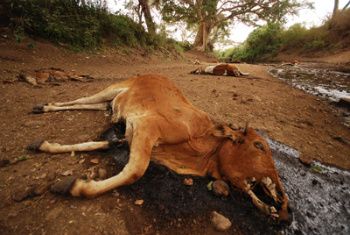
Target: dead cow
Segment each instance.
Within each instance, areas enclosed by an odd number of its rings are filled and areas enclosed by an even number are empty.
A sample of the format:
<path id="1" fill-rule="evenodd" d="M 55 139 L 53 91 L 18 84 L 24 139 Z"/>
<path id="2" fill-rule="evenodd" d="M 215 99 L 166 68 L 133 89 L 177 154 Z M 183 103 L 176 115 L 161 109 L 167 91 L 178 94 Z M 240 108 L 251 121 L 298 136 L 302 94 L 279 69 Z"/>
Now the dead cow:
<path id="1" fill-rule="evenodd" d="M 69 80 L 78 81 L 85 81 L 93 79 L 93 78 L 88 75 L 79 75 L 76 73 L 72 71 L 65 71 L 61 69 L 57 68 L 42 68 L 44 69 L 40 69 L 32 71 L 23 71 L 18 75 L 19 80 L 24 81 L 34 86 L 47 83 L 55 83 Z"/>
<path id="2" fill-rule="evenodd" d="M 60 153 L 76 151 L 89 151 L 108 148 L 123 141 L 127 141 L 130 147 L 129 161 L 120 173 L 108 179 L 100 181 L 87 181 L 80 179 L 68 179 L 53 186 L 53 190 L 60 193 L 67 193 L 73 196 L 94 197 L 121 186 L 131 184 L 141 178 L 148 167 L 150 160 L 167 167 L 179 174 L 187 174 L 199 176 L 209 175 L 217 179 L 224 180 L 247 194 L 252 200 L 253 204 L 266 214 L 281 220 L 288 220 L 288 200 L 275 167 L 270 149 L 266 141 L 252 128 L 236 130 L 223 123 L 217 123 L 206 113 L 193 106 L 183 95 L 179 89 L 168 79 L 159 75 L 145 75 L 132 78 L 110 86 L 104 90 L 94 95 L 68 102 L 60 102 L 34 107 L 33 111 L 36 113 L 66 110 L 107 110 L 111 105 L 112 113 L 111 121 L 114 126 L 124 125 L 122 136 L 118 139 L 114 139 L 69 145 L 64 145 L 42 141 L 30 146 L 31 149 L 54 153 Z"/>
<path id="3" fill-rule="evenodd" d="M 196 70 L 189 72 L 192 74 L 206 74 L 224 76 L 233 76 L 237 77 L 241 76 L 245 76 L 249 75 L 248 73 L 244 73 L 239 70 L 235 65 L 231 64 L 220 64 L 218 65 L 212 65 L 204 67 L 197 68 Z"/>

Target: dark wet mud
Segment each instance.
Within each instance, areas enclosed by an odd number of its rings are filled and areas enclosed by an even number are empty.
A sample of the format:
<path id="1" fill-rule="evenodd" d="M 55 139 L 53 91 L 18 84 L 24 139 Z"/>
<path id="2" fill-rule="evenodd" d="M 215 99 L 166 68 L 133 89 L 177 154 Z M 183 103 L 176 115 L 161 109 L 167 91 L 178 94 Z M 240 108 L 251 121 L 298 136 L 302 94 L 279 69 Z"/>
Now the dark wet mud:
<path id="1" fill-rule="evenodd" d="M 117 191 L 132 200 L 143 199 L 144 203 L 139 211 L 134 213 L 142 214 L 155 232 L 162 234 L 178 234 L 179 230 L 186 234 L 217 234 L 210 222 L 210 215 L 213 210 L 217 211 L 231 220 L 233 226 L 222 234 L 349 234 L 350 216 L 350 173 L 316 163 L 310 166 L 306 166 L 299 162 L 298 158 L 299 154 L 297 151 L 277 142 L 268 140 L 273 152 L 274 159 L 290 200 L 293 222 L 289 225 L 282 225 L 278 224 L 259 212 L 245 195 L 232 188 L 229 198 L 219 198 L 207 189 L 207 184 L 213 179 L 178 175 L 162 166 L 156 165 L 152 163 L 143 178 L 132 185 L 121 188 Z M 127 161 L 127 149 L 120 151 L 113 150 L 106 154 L 113 156 L 116 162 L 115 174 L 121 170 Z M 187 177 L 193 178 L 194 182 L 193 186 L 187 186 L 183 184 L 183 179 Z M 140 232 L 135 226 L 130 229 L 136 233 Z"/>
<path id="2" fill-rule="evenodd" d="M 164 234 L 179 234 L 179 230 L 187 234 L 271 234 L 275 234 L 282 230 L 285 225 L 280 225 L 266 216 L 262 214 L 253 206 L 248 197 L 234 189 L 230 189 L 230 196 L 226 198 L 216 196 L 206 188 L 212 179 L 208 178 L 179 175 L 162 166 L 151 163 L 145 175 L 137 182 L 129 186 L 118 189 L 118 192 L 134 200 L 141 199 L 145 201 L 142 207 L 142 212 L 157 233 Z M 228 231 L 218 233 L 211 224 L 210 217 L 212 211 L 217 211 L 230 219 L 233 225 Z M 127 161 L 127 155 L 124 151 L 117 155 L 113 152 L 116 163 L 118 172 Z M 194 182 L 192 186 L 183 185 L 184 178 L 192 178 Z M 135 233 L 141 232 L 136 230 Z"/>
<path id="3" fill-rule="evenodd" d="M 340 170 L 336 168 L 328 167 L 316 162 L 309 166 L 303 165 L 298 159 L 298 153 L 297 151 L 277 142 L 270 140 L 269 143 L 272 148 L 276 166 L 278 170 L 290 200 L 290 205 L 293 211 L 293 220 L 292 224 L 284 229 L 285 234 L 350 234 L 350 172 Z"/>
<path id="4" fill-rule="evenodd" d="M 291 85 L 308 93 L 327 99 L 331 101 L 336 102 L 342 97 L 350 95 L 350 70 L 342 69 L 328 65 L 316 63 L 302 63 L 294 66 L 288 65 L 274 65 L 269 71 L 269 73 L 276 77 L 285 81 Z"/>

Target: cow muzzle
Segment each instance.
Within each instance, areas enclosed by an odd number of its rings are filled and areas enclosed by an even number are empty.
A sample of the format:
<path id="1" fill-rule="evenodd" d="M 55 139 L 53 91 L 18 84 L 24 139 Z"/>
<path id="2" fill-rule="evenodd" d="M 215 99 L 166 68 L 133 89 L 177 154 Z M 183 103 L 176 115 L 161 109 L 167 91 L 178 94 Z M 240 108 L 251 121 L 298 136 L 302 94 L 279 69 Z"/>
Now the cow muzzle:
<path id="1" fill-rule="evenodd" d="M 272 217 L 272 219 L 280 221 L 288 221 L 288 213 L 287 209 L 288 199 L 284 193 L 277 189 L 276 184 L 272 181 L 270 177 L 262 177 L 258 182 L 253 176 L 252 178 L 246 179 L 244 183 L 246 187 L 244 190 L 250 197 L 254 205 L 261 211 L 265 214 Z"/>

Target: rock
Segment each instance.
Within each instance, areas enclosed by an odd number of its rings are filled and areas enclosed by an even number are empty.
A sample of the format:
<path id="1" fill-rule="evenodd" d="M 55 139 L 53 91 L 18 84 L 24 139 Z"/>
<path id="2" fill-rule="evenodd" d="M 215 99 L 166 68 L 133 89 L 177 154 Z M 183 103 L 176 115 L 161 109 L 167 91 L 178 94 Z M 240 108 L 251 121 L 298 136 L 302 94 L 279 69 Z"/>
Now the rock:
<path id="1" fill-rule="evenodd" d="M 193 184 L 193 179 L 191 178 L 186 178 L 183 180 L 183 184 L 187 186 L 192 186 Z"/>
<path id="2" fill-rule="evenodd" d="M 79 159 L 79 164 L 83 164 L 85 161 L 85 159 L 81 159 L 80 161 Z"/>
<path id="3" fill-rule="evenodd" d="M 341 107 L 348 108 L 350 107 L 350 96 L 343 96 L 345 97 L 341 97 L 339 100 L 337 105 Z"/>
<path id="4" fill-rule="evenodd" d="M 41 184 L 43 185 L 38 185 L 34 187 L 33 193 L 35 196 L 39 196 L 43 194 L 47 191 L 48 187 L 48 185 Z"/>
<path id="5" fill-rule="evenodd" d="M 212 214 L 211 221 L 214 226 L 216 230 L 221 231 L 225 231 L 229 229 L 232 225 L 232 224 L 229 219 L 219 213 L 215 211 L 213 211 Z"/>
<path id="6" fill-rule="evenodd" d="M 9 163 L 10 165 L 10 161 L 7 159 L 0 159 L 0 167 L 4 167 L 8 165 Z"/>
<path id="7" fill-rule="evenodd" d="M 55 179 L 56 177 L 56 173 L 52 171 L 48 173 L 47 176 L 47 180 L 51 181 Z"/>
<path id="8" fill-rule="evenodd" d="M 92 167 L 88 169 L 87 177 L 89 180 L 93 180 L 97 178 L 98 177 L 98 173 L 96 167 Z"/>
<path id="9" fill-rule="evenodd" d="M 60 174 L 63 176 L 69 176 L 73 175 L 73 170 L 68 170 L 62 173 Z"/>
<path id="10" fill-rule="evenodd" d="M 27 187 L 23 190 L 21 190 L 21 189 L 17 191 L 12 195 L 12 199 L 17 202 L 20 202 L 24 200 L 33 196 L 33 194 L 34 188 L 32 187 Z"/>
<path id="11" fill-rule="evenodd" d="M 227 197 L 229 195 L 230 191 L 228 184 L 225 181 L 221 180 L 217 180 L 215 181 L 214 181 L 212 185 L 212 189 L 215 195 L 219 196 L 223 196 Z"/>
<path id="12" fill-rule="evenodd" d="M 143 205 L 144 201 L 143 199 L 137 199 L 139 200 L 135 200 L 134 204 L 138 206 L 139 206 Z"/>
<path id="13" fill-rule="evenodd" d="M 99 164 L 99 159 L 97 158 L 93 158 L 95 159 L 91 159 L 90 162 L 94 164 Z"/>
<path id="14" fill-rule="evenodd" d="M 101 179 L 106 179 L 107 177 L 107 171 L 105 169 L 101 168 L 99 168 L 98 171 L 98 177 Z"/>

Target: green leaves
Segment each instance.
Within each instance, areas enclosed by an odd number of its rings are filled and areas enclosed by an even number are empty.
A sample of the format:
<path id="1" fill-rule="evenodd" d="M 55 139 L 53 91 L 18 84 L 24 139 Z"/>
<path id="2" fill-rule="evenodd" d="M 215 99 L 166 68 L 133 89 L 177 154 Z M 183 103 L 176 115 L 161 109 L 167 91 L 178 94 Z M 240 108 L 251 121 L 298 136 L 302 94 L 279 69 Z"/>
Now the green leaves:
<path id="1" fill-rule="evenodd" d="M 128 17 L 123 15 L 115 15 L 108 12 L 102 7 L 98 5 L 89 4 L 83 5 L 77 0 L 69 0 L 65 1 L 55 0 L 16 0 L 7 2 L 10 16 L 11 25 L 14 29 L 16 38 L 20 43 L 25 34 L 42 37 L 57 43 L 64 43 L 69 45 L 74 49 L 94 49 L 99 47 L 104 39 L 113 44 L 132 46 L 132 47 L 145 46 L 154 42 L 151 36 L 138 24 Z"/>

